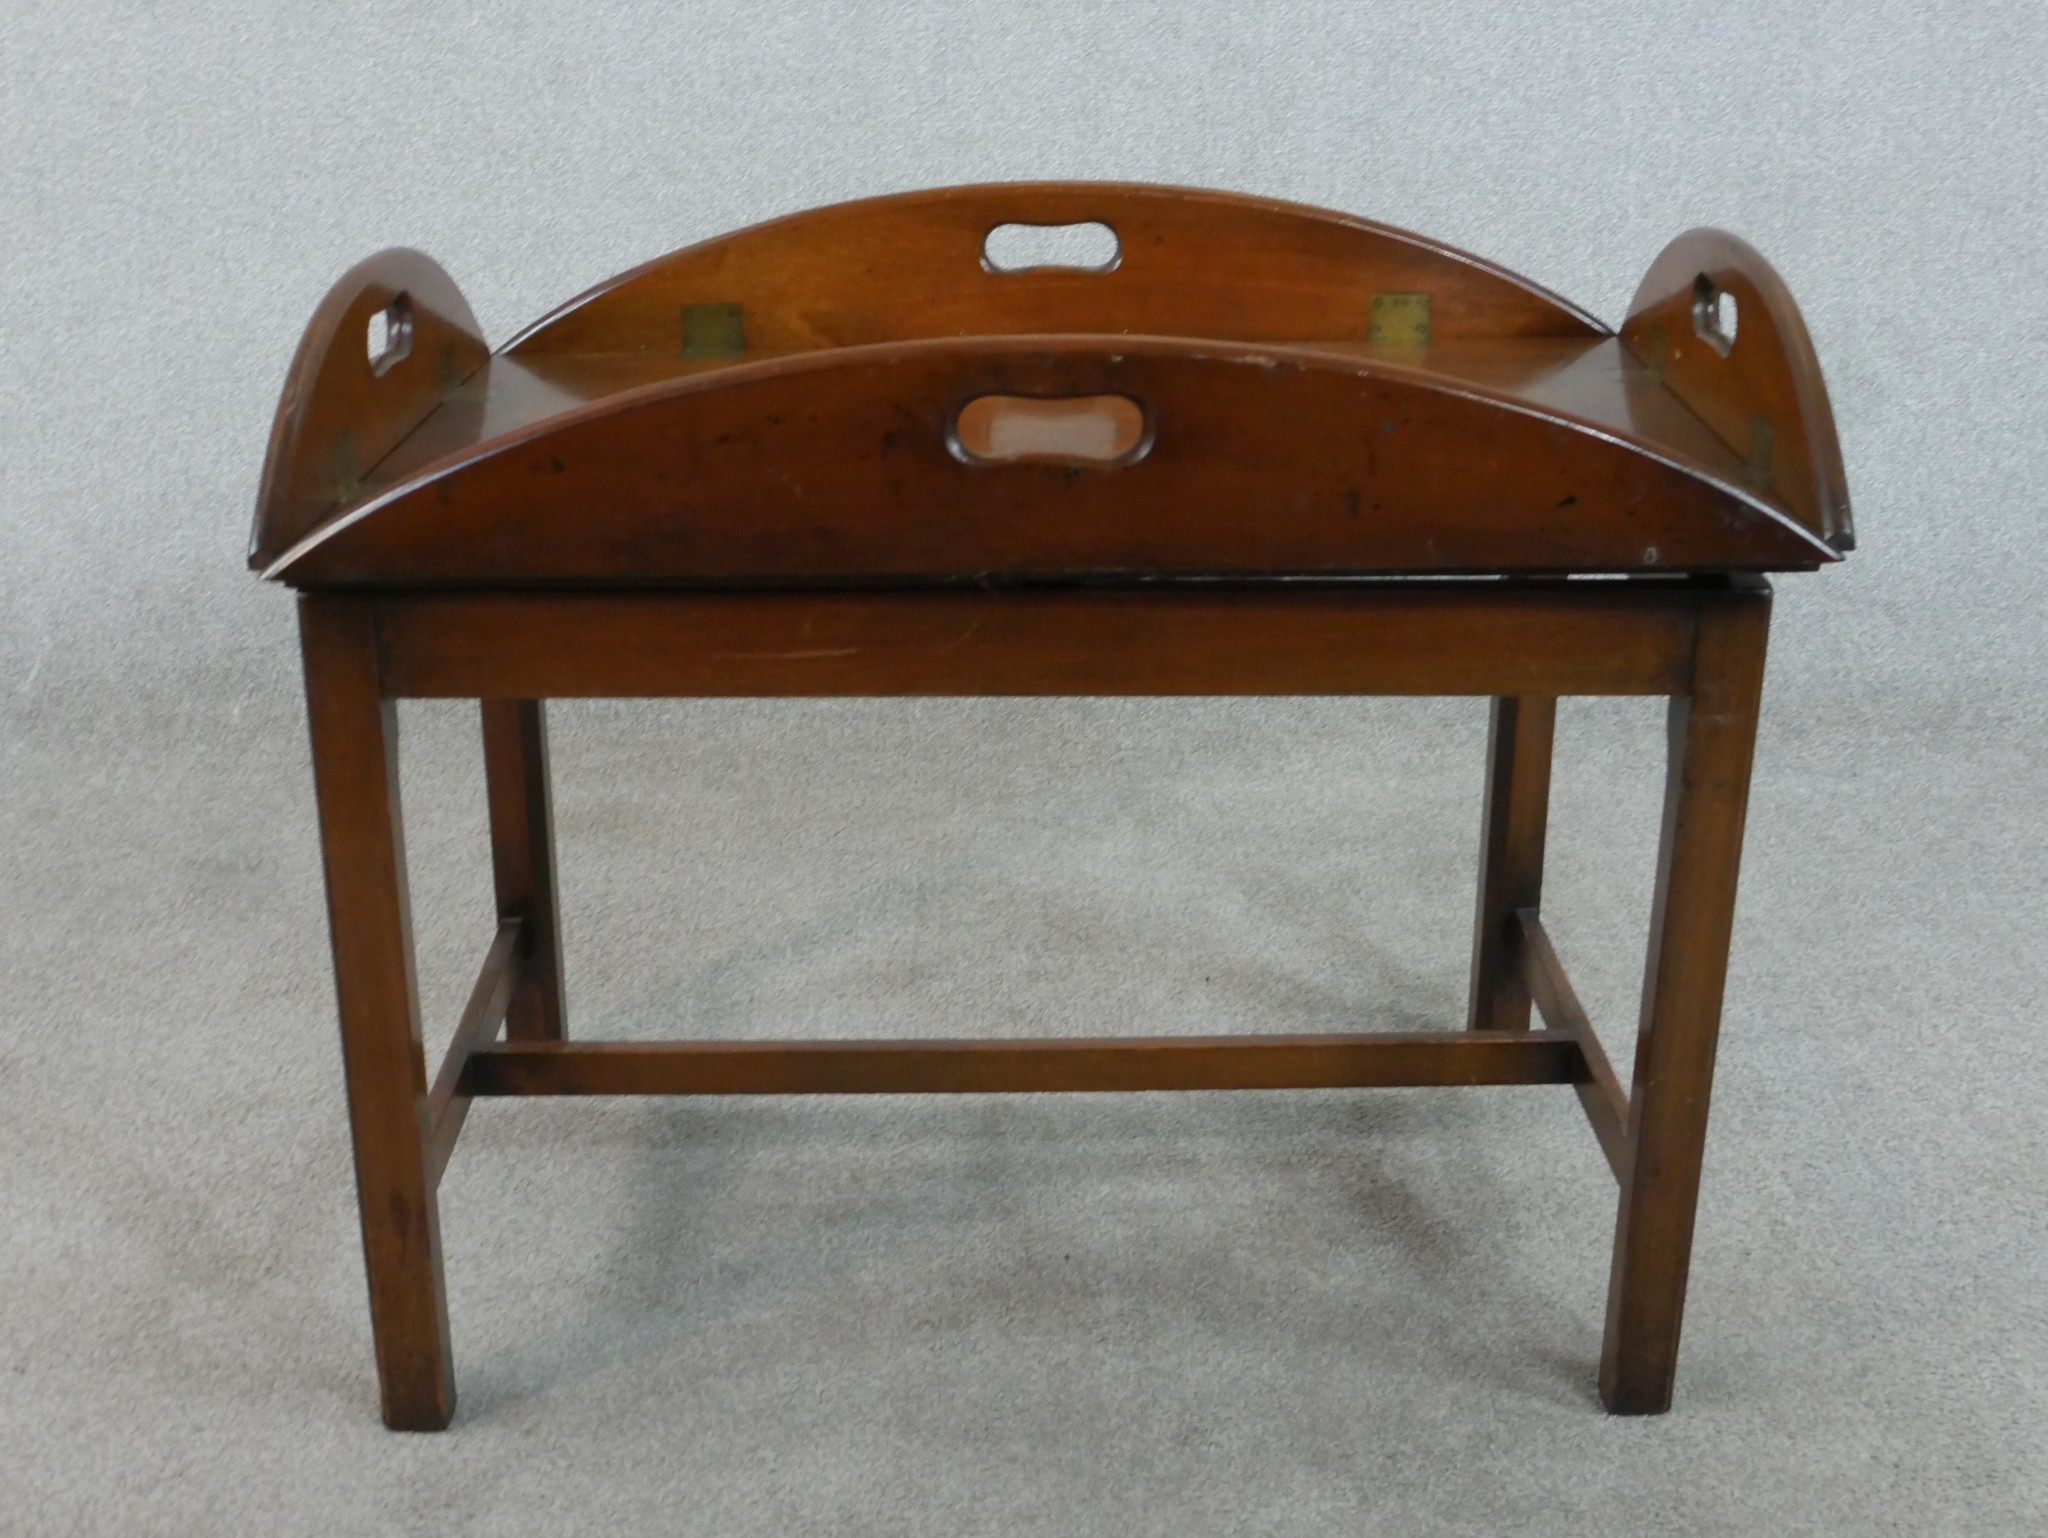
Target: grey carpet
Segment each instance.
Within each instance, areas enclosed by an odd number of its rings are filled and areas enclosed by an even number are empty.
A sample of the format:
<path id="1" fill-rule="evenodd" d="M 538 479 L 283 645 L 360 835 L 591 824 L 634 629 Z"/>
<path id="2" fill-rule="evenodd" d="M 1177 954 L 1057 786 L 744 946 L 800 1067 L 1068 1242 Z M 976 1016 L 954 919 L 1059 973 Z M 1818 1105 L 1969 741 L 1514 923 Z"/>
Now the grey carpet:
<path id="1" fill-rule="evenodd" d="M 384 8 L 16 3 L 0 19 L 0 731 L 0 1532 L 10 1534 L 755 1533 L 2035 1533 L 2048 1524 L 2044 894 L 2043 546 L 2045 37 L 2038 6 L 1289 5 L 499 6 L 458 21 Z M 1613 1188 L 1571 1096 L 1552 1090 L 480 1106 L 443 1190 L 462 1408 L 450 1434 L 403 1438 L 377 1424 L 288 602 L 238 569 L 265 425 L 299 329 L 328 281 L 379 244 L 418 243 L 452 269 L 495 340 L 585 284 L 685 240 L 807 204 L 897 187 L 1013 176 L 1117 176 L 1231 186 L 1340 206 L 1444 235 L 1616 317 L 1661 242 L 1694 222 L 1734 227 L 1776 260 L 1807 309 L 1836 398 L 1865 547 L 1844 569 L 1783 581 L 1677 1408 L 1658 1421 L 1610 1421 L 1593 1400 Z M 1483 722 L 1476 703 L 1319 701 L 576 705 L 555 713 L 573 1028 L 608 1034 L 1021 1034 L 1452 1026 L 1461 1015 Z M 1661 734 L 1654 706 L 1574 702 L 1564 716 L 1548 912 L 1582 992 L 1625 1063 L 1649 884 Z M 408 706 L 406 775 L 426 1006 L 438 1049 L 489 931 L 474 715 Z"/>

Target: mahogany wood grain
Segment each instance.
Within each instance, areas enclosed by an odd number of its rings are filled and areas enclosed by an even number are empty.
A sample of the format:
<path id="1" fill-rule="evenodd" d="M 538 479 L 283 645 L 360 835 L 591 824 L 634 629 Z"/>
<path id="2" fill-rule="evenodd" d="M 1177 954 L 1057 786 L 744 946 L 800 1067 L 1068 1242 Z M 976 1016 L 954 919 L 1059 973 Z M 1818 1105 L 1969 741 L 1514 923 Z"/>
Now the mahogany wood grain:
<path id="1" fill-rule="evenodd" d="M 1515 914 L 1540 902 L 1557 701 L 1553 696 L 1498 696 L 1491 704 L 1487 775 L 1481 837 L 1477 905 L 1468 1010 L 1468 1029 L 1518 1031 L 1529 1029 L 1530 997 L 1515 960 Z"/>
<path id="2" fill-rule="evenodd" d="M 573 408 L 439 464 L 326 524 L 267 570 L 293 585 L 782 582 L 1130 574 L 1679 570 L 1815 566 L 1836 553 L 1778 509 L 1698 468 L 1586 425 L 1386 360 L 1178 339 L 1066 337 L 945 339 L 812 354 L 678 379 Z M 968 462 L 951 448 L 955 412 L 982 395 L 1127 396 L 1147 413 L 1150 449 L 1110 467 Z"/>
<path id="3" fill-rule="evenodd" d="M 435 1193 L 428 1151 L 427 1100 L 399 797 L 396 706 L 380 690 L 372 608 L 356 600 L 307 596 L 300 605 L 309 723 L 372 1322 L 385 1423 L 397 1430 L 444 1428 L 453 1413 L 455 1397 Z"/>
<path id="4" fill-rule="evenodd" d="M 1614 1413 L 1651 1414 L 1669 1409 L 1675 1372 L 1763 674 L 1770 594 L 1760 583 L 1752 590 L 1720 593 L 1702 605 L 1692 686 L 1671 702 L 1665 807 L 1629 1118 L 1629 1160 L 1622 1174 L 1600 1383 L 1603 1400 Z"/>
<path id="5" fill-rule="evenodd" d="M 1428 294 L 1431 341 L 1480 336 L 1600 336 L 1609 329 L 1567 301 L 1492 263 L 1405 231 L 1317 208 L 1224 192 L 1116 183 L 1024 183 L 955 187 L 868 199 L 808 210 L 673 252 L 601 284 L 520 333 L 506 348 L 508 355 L 681 351 L 685 305 L 737 305 L 746 351 L 828 348 L 922 337 L 1033 332 L 1167 334 L 1253 341 L 1370 337 L 1374 294 Z M 1051 267 L 996 272 L 984 264 L 984 238 L 1002 223 L 1106 223 L 1121 247 L 1112 271 Z"/>
<path id="6" fill-rule="evenodd" d="M 566 1034 L 566 1007 L 550 778 L 544 705 L 540 700 L 485 698 L 481 705 L 484 753 L 496 903 L 501 922 L 518 921 L 520 940 L 519 985 L 511 1000 L 505 1028 L 510 1040 L 561 1040 Z"/>
<path id="7" fill-rule="evenodd" d="M 424 253 L 392 248 L 358 263 L 333 286 L 306 327 L 277 408 L 263 470 L 249 556 L 251 567 L 264 568 L 329 515 L 362 499 L 366 481 L 380 461 L 487 361 L 488 351 L 470 308 L 449 276 Z M 375 368 L 368 350 L 370 321 L 402 299 L 411 326 L 404 355 Z"/>
<path id="8" fill-rule="evenodd" d="M 1114 1039 L 512 1043 L 472 1054 L 461 1082 L 469 1095 L 670 1095 L 1057 1092 L 1536 1084 L 1568 1083 L 1586 1070 L 1574 1039 L 1542 1033 L 1446 1032 Z"/>
<path id="9" fill-rule="evenodd" d="M 1346 694 L 1659 694 L 1682 686 L 1691 659 L 1691 583 L 1664 581 L 1505 584 L 1478 582 L 1166 587 L 1147 590 L 1051 590 L 782 593 L 391 593 L 378 600 L 388 688 L 397 696 L 470 698 L 523 691 L 545 697 Z"/>
<path id="10" fill-rule="evenodd" d="M 1854 548 L 1854 534 L 1842 455 L 1821 369 L 1802 316 L 1782 278 L 1760 254 L 1735 236 L 1715 229 L 1695 229 L 1673 240 L 1650 267 L 1635 296 L 1621 334 L 1623 343 L 1745 461 L 1747 483 L 1785 505 L 1800 522 L 1840 552 Z M 1716 292 L 1728 294 L 1736 305 L 1733 345 L 1708 322 Z"/>
<path id="11" fill-rule="evenodd" d="M 427 1169 L 429 1183 L 437 1187 L 466 1119 L 470 1097 L 461 1087 L 462 1068 L 470 1055 L 495 1039 L 507 1020 L 508 1011 L 522 980 L 523 922 L 515 917 L 500 922 L 428 1096 L 426 1121 L 429 1129 Z"/>
<path id="12" fill-rule="evenodd" d="M 1745 462 L 1613 337 L 1437 339 L 1423 353 L 1411 348 L 1321 338 L 1286 343 L 1287 351 L 1326 354 L 1346 368 L 1361 362 L 1423 370 L 1449 388 L 1467 388 L 1644 447 L 1733 486 L 1744 485 Z M 499 355 L 486 364 L 365 477 L 365 497 L 378 496 L 472 452 L 486 441 L 533 428 L 571 409 L 656 385 L 792 355 L 760 348 L 739 359 L 686 358 L 657 353 Z"/>
<path id="13" fill-rule="evenodd" d="M 1605 1051 L 1534 908 L 1523 908 L 1514 914 L 1515 958 L 1528 996 L 1533 999 L 1548 1027 L 1579 1041 L 1588 1071 L 1575 1085 L 1584 1110 L 1611 1168 L 1619 1178 L 1629 1161 L 1628 1124 L 1629 1104 Z"/>
<path id="14" fill-rule="evenodd" d="M 445 1427 L 455 1405 L 435 1191 L 474 1095 L 893 1093 L 1572 1083 L 1621 1185 L 1599 1391 L 1615 1413 L 1656 1413 L 1671 1403 L 1769 615 L 1769 589 L 1743 573 L 1831 563 L 1853 539 L 1839 450 L 1813 348 L 1785 287 L 1753 251 L 1716 231 L 1681 236 L 1646 276 L 1621 337 L 1526 280 L 1409 234 L 1308 208 L 1178 189 L 1078 184 L 947 189 L 809 212 L 672 254 L 585 294 L 490 358 L 448 276 L 416 252 L 385 252 L 345 276 L 312 319 L 285 389 L 266 461 L 252 561 L 299 587 L 307 698 L 374 1338 L 386 1423 Z M 1428 1033 L 1071 1040 L 631 1043 L 567 1041 L 544 699 L 550 697 L 1360 694 L 1488 695 L 1494 699 L 1468 1029 Z M 1539 918 L 1556 698 L 1568 694 L 1672 697 L 1664 822 L 1633 1084 L 1626 1098 Z M 398 697 L 481 700 L 498 929 L 431 1089 L 422 1056 L 397 778 Z M 982 242 L 1000 222 L 1109 224 L 1119 253 L 1104 269 L 990 270 Z M 406 345 L 373 364 L 365 331 L 380 309 L 407 319 Z M 1715 329 L 1721 295 L 1740 307 L 1732 339 Z"/>

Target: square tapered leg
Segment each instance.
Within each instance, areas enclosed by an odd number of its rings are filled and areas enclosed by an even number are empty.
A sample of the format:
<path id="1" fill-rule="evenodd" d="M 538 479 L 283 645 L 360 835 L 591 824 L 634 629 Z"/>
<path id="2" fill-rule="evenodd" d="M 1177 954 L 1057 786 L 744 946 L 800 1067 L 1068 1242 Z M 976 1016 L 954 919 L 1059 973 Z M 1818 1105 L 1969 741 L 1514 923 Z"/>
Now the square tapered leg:
<path id="1" fill-rule="evenodd" d="M 449 1424 L 455 1397 L 436 1200 L 427 1155 L 426 1092 L 398 781 L 396 705 L 383 695 L 371 609 L 348 599 L 307 597 L 300 608 L 315 783 L 320 821 L 345 1072 L 383 1418 L 393 1429 L 436 1430 Z"/>
<path id="2" fill-rule="evenodd" d="M 1468 1022 L 1469 1030 L 1528 1030 L 1532 1003 L 1515 950 L 1517 913 L 1538 907 L 1541 892 L 1557 700 L 1551 697 L 1511 696 L 1492 700 Z"/>
<path id="3" fill-rule="evenodd" d="M 514 1041 L 563 1040 L 567 1032 L 546 723 L 543 701 L 486 699 L 482 703 L 482 722 L 497 910 L 501 921 L 520 921 L 520 981 L 507 1014 L 506 1035 Z"/>
<path id="4" fill-rule="evenodd" d="M 1610 1412 L 1658 1414 L 1670 1407 L 1685 1295 L 1762 682 L 1769 609 L 1769 591 L 1760 583 L 1715 596 L 1701 604 L 1690 693 L 1670 701 L 1666 798 L 1612 1266 L 1599 1391 Z"/>

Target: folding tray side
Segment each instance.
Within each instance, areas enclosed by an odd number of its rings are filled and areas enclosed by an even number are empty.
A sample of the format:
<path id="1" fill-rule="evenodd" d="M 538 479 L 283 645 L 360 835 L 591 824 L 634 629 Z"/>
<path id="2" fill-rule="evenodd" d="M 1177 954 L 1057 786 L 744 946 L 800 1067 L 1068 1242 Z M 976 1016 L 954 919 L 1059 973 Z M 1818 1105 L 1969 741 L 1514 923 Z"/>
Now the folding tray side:
<path id="1" fill-rule="evenodd" d="M 1476 337 L 1605 336 L 1610 330 L 1569 302 L 1494 264 L 1406 231 L 1326 210 L 1232 193 L 1117 183 L 1025 183 L 969 186 L 859 200 L 793 214 L 662 256 L 574 299 L 512 339 L 504 353 L 522 361 L 560 353 L 663 352 L 688 355 L 723 349 L 740 356 L 941 336 L 1102 332 L 1262 341 L 1438 341 Z M 1001 268 L 992 232 L 1006 229 L 1023 240 L 1028 264 L 1034 239 L 1046 244 L 1035 264 Z M 1085 248 L 1063 256 L 1062 233 Z M 1096 225 L 1094 248 L 1079 233 Z"/>
<path id="2" fill-rule="evenodd" d="M 293 584 L 808 584 L 864 581 L 1800 568 L 1836 560 L 1835 552 L 1774 505 L 1740 486 L 1613 429 L 1382 358 L 1173 338 L 1069 336 L 933 340 L 821 351 L 669 381 L 597 400 L 452 456 L 324 526 L 269 570 Z"/>
<path id="3" fill-rule="evenodd" d="M 1782 503 L 1798 521 L 1839 553 L 1854 549 L 1854 531 L 1842 454 L 1820 365 L 1802 316 L 1782 278 L 1759 253 L 1735 236 L 1716 229 L 1694 229 L 1674 239 L 1658 257 L 1638 288 L 1621 333 L 1622 344 L 1744 461 L 1746 485 Z"/>
<path id="4" fill-rule="evenodd" d="M 487 361 L 488 351 L 469 306 L 448 274 L 419 251 L 394 247 L 358 263 L 332 287 L 307 324 L 274 415 L 252 529 L 249 564 L 260 570 L 342 508 L 363 499 L 368 472 Z"/>

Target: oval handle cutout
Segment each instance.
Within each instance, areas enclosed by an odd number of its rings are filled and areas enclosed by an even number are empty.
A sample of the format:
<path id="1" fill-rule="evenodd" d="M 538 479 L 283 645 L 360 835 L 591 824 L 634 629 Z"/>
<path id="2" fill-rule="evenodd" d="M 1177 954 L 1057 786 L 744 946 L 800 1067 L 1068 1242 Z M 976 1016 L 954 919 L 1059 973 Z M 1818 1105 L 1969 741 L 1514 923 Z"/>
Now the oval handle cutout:
<path id="1" fill-rule="evenodd" d="M 1729 356 L 1736 341 L 1739 323 L 1739 309 L 1735 296 L 1724 291 L 1707 274 L 1697 275 L 1694 286 L 1693 318 L 1696 333 L 1721 357 Z"/>
<path id="2" fill-rule="evenodd" d="M 384 308 L 371 315 L 367 327 L 366 343 L 369 363 L 373 375 L 380 376 L 408 356 L 412 348 L 414 328 L 411 302 L 408 293 L 401 292 Z"/>
<path id="3" fill-rule="evenodd" d="M 1151 441 L 1143 408 L 1135 400 L 1119 395 L 1044 398 L 989 394 L 967 402 L 956 415 L 949 439 L 955 456 L 970 464 L 1046 463 L 1106 467 L 1134 463 L 1148 453 Z"/>
<path id="4" fill-rule="evenodd" d="M 1120 261 L 1120 241 L 1112 228 L 1103 222 L 1095 221 L 1053 225 L 1007 223 L 994 226 L 983 239 L 982 260 L 985 270 L 1000 273 L 1014 273 L 1046 268 L 1064 268 L 1103 274 L 1114 269 Z"/>

